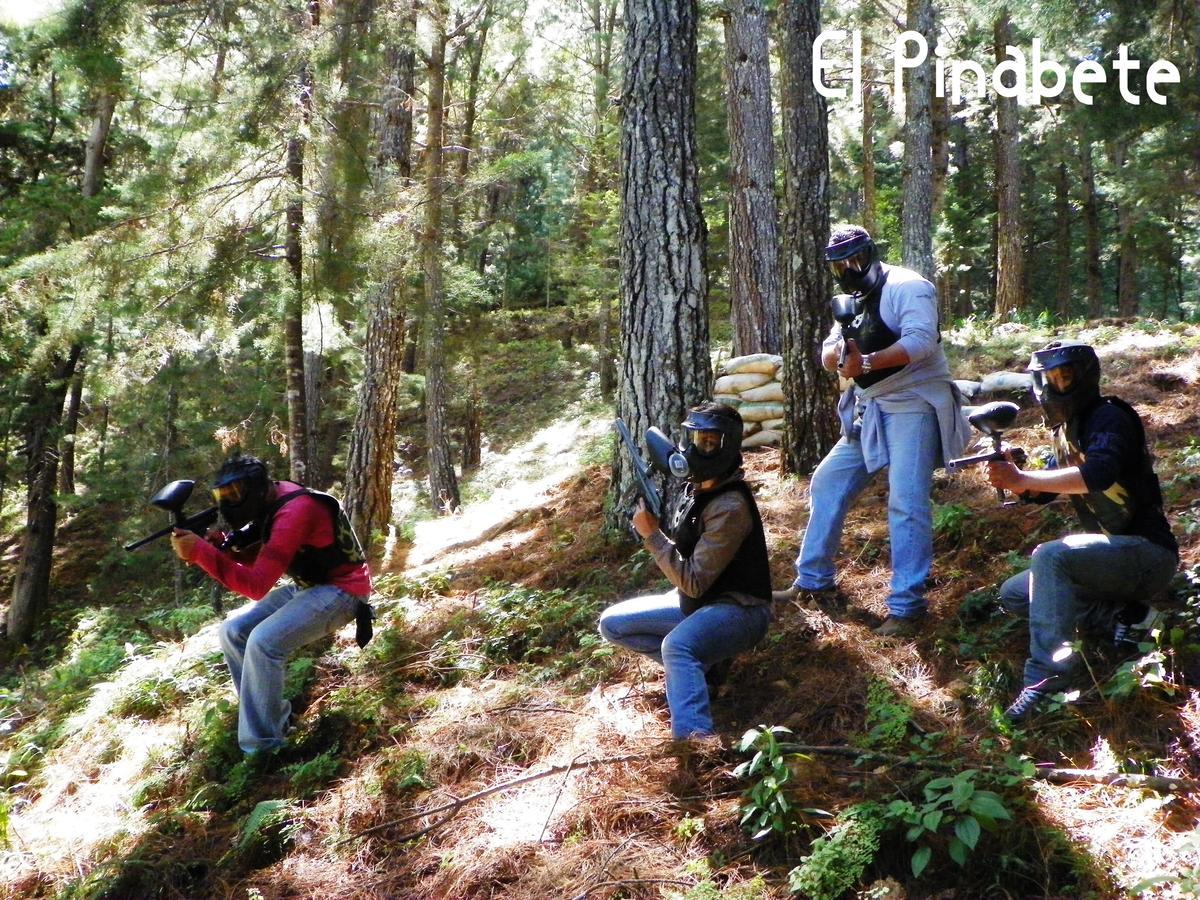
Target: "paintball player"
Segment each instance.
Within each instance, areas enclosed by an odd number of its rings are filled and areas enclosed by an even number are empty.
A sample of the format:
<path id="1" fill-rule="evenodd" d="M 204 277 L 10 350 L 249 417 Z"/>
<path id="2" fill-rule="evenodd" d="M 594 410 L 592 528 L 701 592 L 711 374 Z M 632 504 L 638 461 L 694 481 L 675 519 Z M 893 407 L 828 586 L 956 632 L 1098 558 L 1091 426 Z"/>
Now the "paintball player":
<path id="1" fill-rule="evenodd" d="M 221 623 L 219 638 L 239 702 L 238 745 L 247 755 L 281 746 L 292 709 L 282 696 L 287 658 L 295 650 L 358 619 L 360 646 L 369 639 L 371 578 L 364 555 L 346 515 L 335 498 L 291 482 L 270 480 L 266 464 L 256 457 L 235 455 L 225 462 L 215 476 L 213 494 L 223 518 L 235 530 L 248 529 L 254 532 L 246 550 L 226 551 L 219 549 L 223 536 L 213 531 L 207 540 L 176 528 L 171 543 L 179 558 L 204 570 L 224 587 L 257 602 L 250 609 Z M 275 587 L 285 572 L 293 582 Z"/>
<path id="2" fill-rule="evenodd" d="M 1068 494 L 1085 531 L 1036 546 L 1030 568 L 1004 582 L 999 598 L 1006 609 L 1029 618 L 1030 650 L 1024 668 L 1023 689 L 1004 713 L 1013 724 L 1028 719 L 1045 696 L 1069 689 L 1079 656 L 1071 650 L 1077 626 L 1111 635 L 1119 650 L 1133 649 L 1159 621 L 1162 614 L 1142 601 L 1167 587 L 1178 565 L 1178 546 L 1165 517 L 1159 483 L 1153 469 L 1142 422 L 1135 410 L 1119 398 L 1100 395 L 1100 364 L 1093 348 L 1080 342 L 1061 340 L 1033 352 L 1028 370 L 1032 374 L 1034 392 L 1054 437 L 1055 468 L 1023 472 L 1010 462 L 989 462 L 988 477 L 993 486 L 1011 491 L 1032 502 L 1047 502 L 1059 494 Z"/>
<path id="3" fill-rule="evenodd" d="M 775 600 L 799 600 L 828 608 L 838 603 L 834 562 L 848 509 L 880 469 L 888 468 L 888 514 L 892 571 L 887 617 L 874 631 L 884 637 L 908 637 L 918 632 L 926 612 L 925 584 L 931 570 L 933 553 L 931 488 L 934 468 L 960 454 L 970 434 L 940 341 L 936 295 L 932 284 L 912 270 L 884 264 L 869 233 L 859 226 L 835 226 L 824 254 L 838 285 L 860 303 L 851 338 L 837 321 L 821 347 L 822 367 L 854 381 L 838 402 L 842 436 L 814 471 L 810 485 L 810 518 L 801 543 L 793 586 L 775 594 Z"/>
<path id="4" fill-rule="evenodd" d="M 640 503 L 632 521 L 645 546 L 674 588 L 666 593 L 627 599 L 604 610 L 599 621 L 600 634 L 608 641 L 649 656 L 664 665 L 673 739 L 709 736 L 715 731 L 710 710 L 709 683 L 723 677 L 733 656 L 754 646 L 765 635 L 770 617 L 770 576 L 764 529 L 753 495 L 743 478 L 740 449 L 744 423 L 734 407 L 708 401 L 690 410 L 683 424 L 684 442 L 673 451 L 672 472 L 686 471 L 687 484 L 678 502 L 669 535 L 660 529 L 659 521 Z M 658 466 L 667 471 L 665 460 Z"/>

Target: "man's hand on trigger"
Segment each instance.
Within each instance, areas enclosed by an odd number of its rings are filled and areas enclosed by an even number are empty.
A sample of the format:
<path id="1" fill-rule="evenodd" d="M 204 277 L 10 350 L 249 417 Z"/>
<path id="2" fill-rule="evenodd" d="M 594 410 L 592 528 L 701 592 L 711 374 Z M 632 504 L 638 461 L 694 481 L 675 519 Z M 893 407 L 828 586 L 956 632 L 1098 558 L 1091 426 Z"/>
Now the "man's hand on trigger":
<path id="1" fill-rule="evenodd" d="M 633 527 L 642 538 L 648 537 L 659 529 L 659 520 L 646 508 L 644 500 L 639 499 L 638 503 L 632 518 Z"/>
<path id="2" fill-rule="evenodd" d="M 989 461 L 987 470 L 988 480 L 992 486 L 1016 493 L 1020 493 L 1025 490 L 1023 473 L 1013 463 L 1006 461 Z"/>
<path id="3" fill-rule="evenodd" d="M 180 559 L 188 563 L 192 562 L 196 553 L 196 546 L 201 540 L 195 533 L 177 528 L 173 531 L 170 539 L 173 550 Z"/>
<path id="4" fill-rule="evenodd" d="M 863 356 L 854 339 L 849 338 L 844 340 L 845 348 L 845 359 L 837 367 L 838 374 L 845 378 L 854 378 L 862 374 L 862 364 Z"/>

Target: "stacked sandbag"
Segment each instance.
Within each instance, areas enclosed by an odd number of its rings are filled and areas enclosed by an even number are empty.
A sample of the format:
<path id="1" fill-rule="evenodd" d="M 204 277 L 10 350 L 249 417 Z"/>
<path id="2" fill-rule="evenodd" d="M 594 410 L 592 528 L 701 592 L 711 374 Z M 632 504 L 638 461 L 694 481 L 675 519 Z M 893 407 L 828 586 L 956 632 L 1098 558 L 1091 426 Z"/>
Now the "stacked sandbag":
<path id="1" fill-rule="evenodd" d="M 728 359 L 720 366 L 714 388 L 713 400 L 735 406 L 742 416 L 744 424 L 743 448 L 749 448 L 779 444 L 782 438 L 784 411 L 784 397 L 781 379 L 782 357 L 778 355 L 758 353 Z"/>

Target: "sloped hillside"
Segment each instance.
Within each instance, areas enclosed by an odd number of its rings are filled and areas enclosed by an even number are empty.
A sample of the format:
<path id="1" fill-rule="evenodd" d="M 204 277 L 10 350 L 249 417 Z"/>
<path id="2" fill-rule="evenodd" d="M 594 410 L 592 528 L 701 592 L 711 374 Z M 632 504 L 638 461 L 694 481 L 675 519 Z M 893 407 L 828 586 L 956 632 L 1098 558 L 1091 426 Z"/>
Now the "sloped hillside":
<path id="1" fill-rule="evenodd" d="M 527 506 L 474 519 L 469 506 L 446 536 L 423 535 L 396 550 L 380 585 L 382 619 L 375 642 L 360 653 L 347 632 L 293 660 L 288 687 L 302 713 L 290 746 L 270 760 L 243 762 L 233 740 L 234 712 L 201 588 L 169 618 L 141 617 L 155 636 L 98 660 L 100 622 L 73 634 L 61 668 L 5 706 L 1 776 L 11 790 L 0 881 L 7 896 L 138 897 L 636 898 L 919 897 L 1134 896 L 1188 897 L 1200 881 L 1196 782 L 1200 780 L 1200 668 L 1197 664 L 1200 527 L 1200 328 L 1146 328 L 1117 323 L 1081 332 L 1101 348 L 1108 387 L 1143 411 L 1184 556 L 1169 629 L 1136 660 L 1115 660 L 1094 643 L 1087 657 L 1094 685 L 1021 732 L 1004 727 L 998 712 L 1017 688 L 1025 629 L 995 610 L 994 588 L 1039 541 L 1058 536 L 1072 523 L 1067 507 L 1001 507 L 978 473 L 938 477 L 932 623 L 914 642 L 875 638 L 889 574 L 883 484 L 870 488 L 848 521 L 840 585 L 849 602 L 843 614 L 785 606 L 764 644 L 738 660 L 714 707 L 726 746 L 685 749 L 669 744 L 661 673 L 651 664 L 602 645 L 594 631 L 598 612 L 614 599 L 661 583 L 648 556 L 601 533 L 608 467 L 581 439 L 566 444 L 585 453 L 575 468 Z M 805 478 L 779 478 L 776 450 L 748 454 L 748 469 L 767 523 L 775 584 L 786 585 L 804 517 Z M 959 377 L 1019 368 L 1049 332 L 1012 326 L 946 335 Z M 1028 450 L 1046 442 L 1036 410 L 1028 410 L 1008 437 Z M 761 725 L 790 729 L 758 740 L 759 756 L 735 749 L 745 732 Z M 738 777 L 734 767 L 753 759 L 757 772 Z"/>

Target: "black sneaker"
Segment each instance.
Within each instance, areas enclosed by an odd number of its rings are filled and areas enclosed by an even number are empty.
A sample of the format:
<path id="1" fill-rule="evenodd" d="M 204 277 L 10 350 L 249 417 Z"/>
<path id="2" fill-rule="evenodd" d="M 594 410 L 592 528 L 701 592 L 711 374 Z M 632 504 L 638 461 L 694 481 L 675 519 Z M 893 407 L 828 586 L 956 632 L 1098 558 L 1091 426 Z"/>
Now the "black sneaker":
<path id="1" fill-rule="evenodd" d="M 1130 624 L 1118 621 L 1114 628 L 1112 642 L 1117 651 L 1124 654 L 1136 653 L 1139 649 L 1139 644 L 1153 640 L 1152 632 L 1161 627 L 1164 617 L 1162 612 L 1152 607 L 1148 607 L 1145 616 L 1138 622 Z"/>
<path id="2" fill-rule="evenodd" d="M 1012 724 L 1022 723 L 1032 717 L 1041 701 L 1049 695 L 1048 691 L 1036 686 L 1030 686 L 1024 688 L 1004 712 L 1004 717 Z"/>

